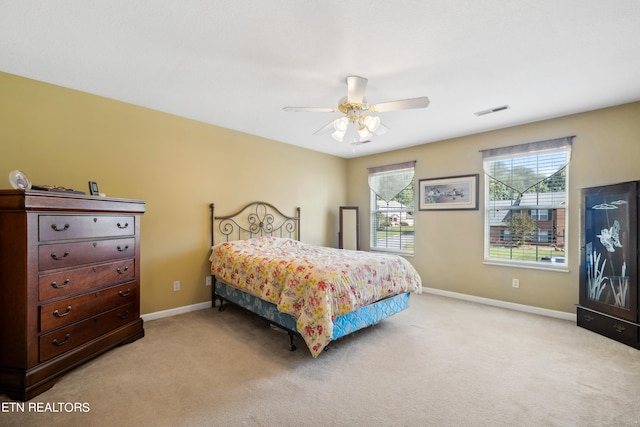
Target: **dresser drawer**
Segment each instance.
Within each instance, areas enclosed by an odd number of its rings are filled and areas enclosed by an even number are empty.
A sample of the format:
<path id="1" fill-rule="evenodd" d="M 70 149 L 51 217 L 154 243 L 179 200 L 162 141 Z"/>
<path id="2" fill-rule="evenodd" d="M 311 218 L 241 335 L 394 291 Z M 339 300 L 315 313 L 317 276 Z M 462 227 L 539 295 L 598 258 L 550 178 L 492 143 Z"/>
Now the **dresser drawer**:
<path id="1" fill-rule="evenodd" d="M 43 362 L 65 352 L 94 339 L 108 332 L 126 324 L 136 319 L 137 315 L 134 305 L 130 303 L 121 307 L 69 326 L 40 336 L 39 341 L 39 361 Z"/>
<path id="2" fill-rule="evenodd" d="M 126 303 L 133 302 L 136 298 L 138 289 L 137 284 L 134 282 L 127 284 L 121 285 L 89 293 L 79 296 L 59 301 L 54 302 L 40 306 L 40 325 L 39 330 L 43 332 L 70 324 L 115 308 Z"/>
<path id="3" fill-rule="evenodd" d="M 44 301 L 54 298 L 61 297 L 86 291 L 92 289 L 133 280 L 135 276 L 135 259 L 126 259 L 113 262 L 54 273 L 41 275 L 39 278 L 39 300 Z"/>
<path id="4" fill-rule="evenodd" d="M 43 242 L 49 241 L 107 237 L 114 237 L 135 235 L 135 224 L 133 216 L 111 216 L 89 215 L 41 215 L 39 218 L 39 240 Z"/>
<path id="5" fill-rule="evenodd" d="M 577 307 L 577 324 L 580 326 L 620 342 L 637 348 L 640 337 L 640 326 L 620 319 Z"/>
<path id="6" fill-rule="evenodd" d="M 39 270 L 42 271 L 70 267 L 78 265 L 102 262 L 106 261 L 133 257 L 135 254 L 135 238 L 128 238 L 126 239 L 100 240 L 93 241 L 64 243 L 44 245 L 38 246 Z"/>

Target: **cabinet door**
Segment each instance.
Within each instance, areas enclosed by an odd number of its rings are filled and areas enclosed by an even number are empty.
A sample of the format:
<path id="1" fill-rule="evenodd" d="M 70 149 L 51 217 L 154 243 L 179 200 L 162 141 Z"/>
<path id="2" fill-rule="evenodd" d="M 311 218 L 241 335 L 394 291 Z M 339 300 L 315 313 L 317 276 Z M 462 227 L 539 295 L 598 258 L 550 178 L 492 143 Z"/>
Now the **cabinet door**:
<path id="1" fill-rule="evenodd" d="M 583 206 L 582 213 L 582 241 L 580 281 L 580 304 L 614 316 L 632 321 L 637 321 L 638 296 L 637 271 L 638 244 L 637 231 L 637 182 L 633 182 L 581 190 Z"/>

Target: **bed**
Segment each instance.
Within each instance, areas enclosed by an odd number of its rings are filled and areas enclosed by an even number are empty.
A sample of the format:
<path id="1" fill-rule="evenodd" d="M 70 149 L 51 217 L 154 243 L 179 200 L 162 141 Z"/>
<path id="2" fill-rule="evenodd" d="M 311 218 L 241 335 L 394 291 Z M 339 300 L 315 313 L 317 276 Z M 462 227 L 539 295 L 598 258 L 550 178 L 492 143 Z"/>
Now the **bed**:
<path id="1" fill-rule="evenodd" d="M 226 301 L 238 305 L 260 316 L 289 333 L 291 351 L 296 349 L 293 341 L 295 334 L 302 337 L 313 357 L 317 357 L 331 342 L 358 330 L 365 328 L 408 308 L 411 293 L 421 293 L 421 278 L 408 261 L 397 255 L 329 248 L 312 245 L 300 241 L 300 208 L 294 216 L 287 216 L 271 204 L 264 202 L 252 202 L 232 215 L 216 216 L 215 205 L 211 204 L 212 237 L 211 272 L 213 277 L 212 296 L 213 308 L 219 300 L 222 311 Z"/>

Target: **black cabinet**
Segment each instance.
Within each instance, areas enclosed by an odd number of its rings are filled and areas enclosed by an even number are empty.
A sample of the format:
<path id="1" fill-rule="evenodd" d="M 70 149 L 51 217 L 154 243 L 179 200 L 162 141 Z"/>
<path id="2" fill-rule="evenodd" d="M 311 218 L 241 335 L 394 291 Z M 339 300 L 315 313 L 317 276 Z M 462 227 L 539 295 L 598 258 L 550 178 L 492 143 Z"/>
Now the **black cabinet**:
<path id="1" fill-rule="evenodd" d="M 639 259 L 638 236 L 638 208 L 639 204 L 638 191 L 640 182 L 636 181 L 604 186 L 581 189 L 581 255 L 579 304 L 577 308 L 577 325 L 583 327 L 636 348 L 640 348 L 640 327 L 638 291 L 638 263 Z"/>

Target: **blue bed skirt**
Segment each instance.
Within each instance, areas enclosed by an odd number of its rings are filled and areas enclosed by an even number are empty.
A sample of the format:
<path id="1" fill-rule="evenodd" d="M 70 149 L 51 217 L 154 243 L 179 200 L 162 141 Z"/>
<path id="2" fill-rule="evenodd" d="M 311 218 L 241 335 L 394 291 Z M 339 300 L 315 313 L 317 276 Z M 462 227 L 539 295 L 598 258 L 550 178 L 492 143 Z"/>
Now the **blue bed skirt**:
<path id="1" fill-rule="evenodd" d="M 336 318 L 334 324 L 332 340 L 335 340 L 361 329 L 375 324 L 384 319 L 404 310 L 409 307 L 410 293 L 405 293 L 389 297 Z M 276 305 L 239 290 L 216 279 L 213 292 L 220 297 L 244 308 L 270 321 L 274 324 L 297 334 L 296 319 L 291 315 L 278 311 Z"/>

